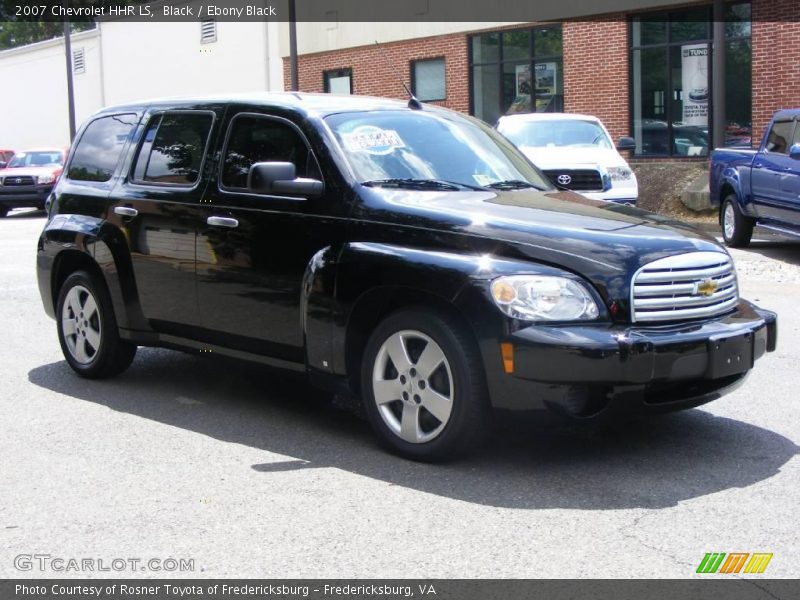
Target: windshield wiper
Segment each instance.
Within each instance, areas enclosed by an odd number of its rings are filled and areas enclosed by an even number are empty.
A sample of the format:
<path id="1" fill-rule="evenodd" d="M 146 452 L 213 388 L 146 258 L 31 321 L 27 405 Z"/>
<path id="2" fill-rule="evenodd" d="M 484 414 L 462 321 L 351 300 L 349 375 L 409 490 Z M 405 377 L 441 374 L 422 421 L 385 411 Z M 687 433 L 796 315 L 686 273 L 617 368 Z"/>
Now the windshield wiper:
<path id="1" fill-rule="evenodd" d="M 362 185 L 373 187 L 395 187 L 406 188 L 429 189 L 452 191 L 456 191 L 463 188 L 475 190 L 483 190 L 483 188 L 458 182 L 452 182 L 444 180 L 430 179 L 393 178 L 389 179 L 363 181 Z"/>
<path id="2" fill-rule="evenodd" d="M 526 181 L 520 180 L 505 180 L 494 182 L 483 187 L 498 190 L 508 190 L 531 189 L 543 191 L 547 189 L 539 186 L 538 186 Z"/>

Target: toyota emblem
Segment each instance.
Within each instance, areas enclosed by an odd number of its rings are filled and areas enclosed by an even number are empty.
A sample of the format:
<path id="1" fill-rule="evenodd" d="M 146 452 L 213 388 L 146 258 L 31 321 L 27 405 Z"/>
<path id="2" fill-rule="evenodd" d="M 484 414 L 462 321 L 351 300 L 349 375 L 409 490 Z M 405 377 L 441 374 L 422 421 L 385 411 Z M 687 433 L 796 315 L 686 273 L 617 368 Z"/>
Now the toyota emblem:
<path id="1" fill-rule="evenodd" d="M 570 175 L 566 174 L 562 174 L 557 177 L 557 182 L 562 185 L 567 185 L 571 183 L 572 179 Z"/>
<path id="2" fill-rule="evenodd" d="M 16 184 L 20 184 L 22 183 L 22 179 L 20 178 L 16 178 L 15 181 Z"/>

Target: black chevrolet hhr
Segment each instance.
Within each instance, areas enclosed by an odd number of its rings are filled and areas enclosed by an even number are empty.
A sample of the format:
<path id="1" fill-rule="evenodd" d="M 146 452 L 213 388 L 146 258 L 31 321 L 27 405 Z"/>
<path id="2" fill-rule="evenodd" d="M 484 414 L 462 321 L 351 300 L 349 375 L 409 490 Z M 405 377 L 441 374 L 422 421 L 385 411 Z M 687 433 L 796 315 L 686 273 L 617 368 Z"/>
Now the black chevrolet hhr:
<path id="1" fill-rule="evenodd" d="M 66 362 L 83 378 L 116 376 L 131 364 L 138 346 L 163 346 L 193 352 L 210 351 L 305 373 L 313 384 L 359 397 L 378 437 L 394 451 L 411 458 L 436 461 L 475 447 L 486 432 L 491 407 L 516 410 L 550 408 L 584 420 L 615 411 L 664 411 L 693 407 L 717 398 L 739 385 L 760 356 L 776 347 L 776 316 L 740 298 L 732 258 L 715 240 L 683 224 L 629 207 L 595 201 L 556 188 L 509 142 L 482 122 L 444 109 L 385 99 L 289 93 L 144 102 L 100 110 L 82 126 L 49 204 L 49 216 L 38 245 L 38 281 L 46 312 L 55 319 Z"/>

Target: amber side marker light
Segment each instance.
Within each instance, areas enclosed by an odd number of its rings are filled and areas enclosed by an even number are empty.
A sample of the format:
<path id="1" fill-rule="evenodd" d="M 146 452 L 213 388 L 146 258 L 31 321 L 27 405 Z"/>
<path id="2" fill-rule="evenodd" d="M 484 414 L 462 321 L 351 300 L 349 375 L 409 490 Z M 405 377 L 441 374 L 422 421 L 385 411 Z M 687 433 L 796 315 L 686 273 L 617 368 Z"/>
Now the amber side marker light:
<path id="1" fill-rule="evenodd" d="M 503 362 L 504 372 L 507 374 L 513 374 L 514 368 L 514 348 L 512 343 L 504 342 L 500 344 Z"/>

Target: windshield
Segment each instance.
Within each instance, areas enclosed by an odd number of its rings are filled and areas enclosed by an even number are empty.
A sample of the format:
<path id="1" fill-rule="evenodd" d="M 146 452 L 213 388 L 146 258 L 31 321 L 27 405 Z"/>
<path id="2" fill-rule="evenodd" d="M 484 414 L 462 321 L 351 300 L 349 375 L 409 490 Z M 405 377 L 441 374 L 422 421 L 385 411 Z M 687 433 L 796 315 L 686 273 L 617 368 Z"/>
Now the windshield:
<path id="1" fill-rule="evenodd" d="M 342 113 L 329 116 L 326 121 L 335 134 L 356 177 L 362 183 L 390 184 L 401 185 L 416 182 L 428 182 L 461 186 L 472 189 L 509 184 L 515 189 L 529 188 L 552 189 L 551 185 L 527 159 L 515 148 L 490 128 L 476 121 L 453 114 L 422 111 L 385 111 Z"/>
<path id="2" fill-rule="evenodd" d="M 59 166 L 63 164 L 63 154 L 59 151 L 34 151 L 16 154 L 8 164 L 8 168 L 21 167 L 38 167 Z"/>
<path id="3" fill-rule="evenodd" d="M 538 147 L 594 146 L 609 149 L 613 147 L 607 134 L 601 126 L 596 121 L 576 120 L 553 120 L 529 121 L 511 119 L 501 122 L 498 128 L 500 132 L 517 146 Z"/>

